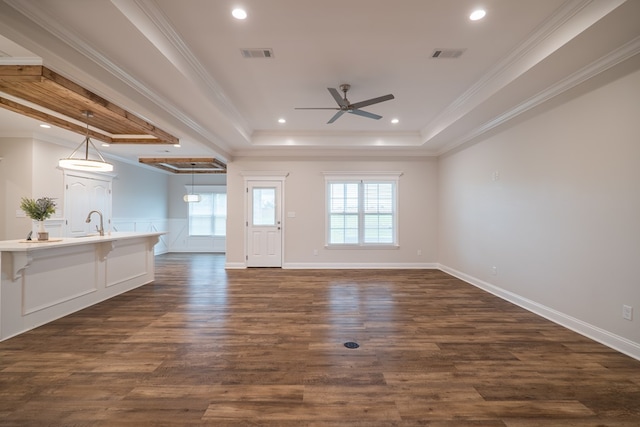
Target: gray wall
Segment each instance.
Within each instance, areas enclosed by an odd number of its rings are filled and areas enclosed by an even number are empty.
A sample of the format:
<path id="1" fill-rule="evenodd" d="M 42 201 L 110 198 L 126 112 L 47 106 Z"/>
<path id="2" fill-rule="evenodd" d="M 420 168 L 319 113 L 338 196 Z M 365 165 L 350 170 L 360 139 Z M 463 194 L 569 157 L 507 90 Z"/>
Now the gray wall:
<path id="1" fill-rule="evenodd" d="M 640 192 L 638 188 L 640 181 L 640 56 L 555 100 L 543 110 L 534 112 L 485 140 L 439 160 L 439 262 L 449 271 L 517 303 L 640 358 Z M 635 307 L 633 322 L 622 318 L 622 305 Z"/>

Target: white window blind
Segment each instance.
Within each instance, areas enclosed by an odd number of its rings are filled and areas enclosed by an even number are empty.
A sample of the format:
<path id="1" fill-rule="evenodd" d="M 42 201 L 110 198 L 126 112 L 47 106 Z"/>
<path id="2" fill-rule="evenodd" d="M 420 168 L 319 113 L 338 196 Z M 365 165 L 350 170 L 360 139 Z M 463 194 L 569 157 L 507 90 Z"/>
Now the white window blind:
<path id="1" fill-rule="evenodd" d="M 227 201 L 226 192 L 219 191 L 213 192 L 202 189 L 195 188 L 194 193 L 201 195 L 201 202 L 189 203 L 189 236 L 226 236 L 226 223 Z"/>
<path id="2" fill-rule="evenodd" d="M 373 176 L 360 179 L 349 177 L 327 176 L 327 246 L 351 245 L 366 246 L 397 245 L 397 178 L 400 174 L 390 177 L 377 177 Z"/>

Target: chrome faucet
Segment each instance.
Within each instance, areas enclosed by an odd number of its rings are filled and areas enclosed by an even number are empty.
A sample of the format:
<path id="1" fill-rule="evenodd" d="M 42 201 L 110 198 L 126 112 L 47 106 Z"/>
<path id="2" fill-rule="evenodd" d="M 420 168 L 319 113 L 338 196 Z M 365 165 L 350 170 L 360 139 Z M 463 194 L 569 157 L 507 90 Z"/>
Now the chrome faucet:
<path id="1" fill-rule="evenodd" d="M 97 231 L 98 231 L 100 236 L 104 236 L 103 217 L 102 213 L 101 212 L 96 210 L 92 210 L 88 215 L 86 219 L 86 223 L 90 223 L 91 221 L 91 215 L 96 212 L 99 216 L 100 220 L 100 224 L 99 229 L 97 225 L 96 227 Z"/>

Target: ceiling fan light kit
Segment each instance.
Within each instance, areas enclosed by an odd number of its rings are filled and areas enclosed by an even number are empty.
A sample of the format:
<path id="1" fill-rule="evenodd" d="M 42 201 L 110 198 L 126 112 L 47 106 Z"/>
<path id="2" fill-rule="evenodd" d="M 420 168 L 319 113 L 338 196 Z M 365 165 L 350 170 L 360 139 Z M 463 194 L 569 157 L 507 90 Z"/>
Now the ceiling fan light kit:
<path id="1" fill-rule="evenodd" d="M 394 99 L 394 95 L 390 94 L 362 101 L 352 104 L 350 102 L 347 98 L 347 93 L 351 87 L 350 84 L 341 84 L 340 87 L 343 93 L 342 97 L 336 88 L 328 88 L 328 90 L 338 105 L 338 107 L 300 107 L 294 109 L 301 110 L 321 110 L 325 109 L 330 110 L 338 110 L 334 115 L 326 124 L 330 124 L 334 122 L 346 112 L 356 115 L 377 120 L 381 119 L 382 116 L 361 110 L 360 108 L 375 104 Z"/>

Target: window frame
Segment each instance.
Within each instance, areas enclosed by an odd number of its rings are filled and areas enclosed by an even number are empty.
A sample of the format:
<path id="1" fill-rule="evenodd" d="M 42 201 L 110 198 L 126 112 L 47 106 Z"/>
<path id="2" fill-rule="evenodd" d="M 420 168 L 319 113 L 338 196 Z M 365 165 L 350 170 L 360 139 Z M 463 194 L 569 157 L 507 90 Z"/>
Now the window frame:
<path id="1" fill-rule="evenodd" d="M 325 249 L 399 249 L 399 179 L 403 172 L 323 172 L 325 179 Z M 364 242 L 364 219 L 366 214 L 364 210 L 364 194 L 365 184 L 378 184 L 380 183 L 389 183 L 393 184 L 393 202 L 392 212 L 393 218 L 393 242 L 389 243 L 368 243 Z M 331 243 L 331 230 L 330 226 L 331 214 L 330 185 L 341 183 L 359 183 L 358 196 L 358 243 Z"/>
<path id="2" fill-rule="evenodd" d="M 203 194 L 224 193 L 228 197 L 226 185 L 184 185 L 188 193 L 199 194 Z M 207 234 L 191 234 L 191 217 L 190 213 L 191 207 L 187 206 L 187 236 L 191 238 L 203 238 L 226 239 L 226 224 L 225 227 L 225 235 Z M 215 222 L 212 222 L 212 230 L 215 234 Z M 227 220 L 227 214 L 225 214 L 225 225 Z M 214 221 L 215 215 L 209 217 Z M 198 201 L 193 203 L 199 203 Z"/>

